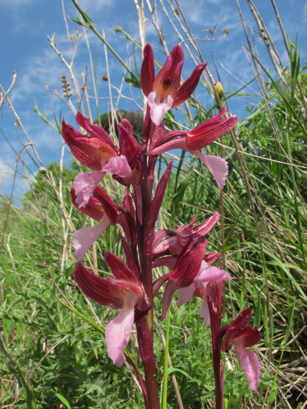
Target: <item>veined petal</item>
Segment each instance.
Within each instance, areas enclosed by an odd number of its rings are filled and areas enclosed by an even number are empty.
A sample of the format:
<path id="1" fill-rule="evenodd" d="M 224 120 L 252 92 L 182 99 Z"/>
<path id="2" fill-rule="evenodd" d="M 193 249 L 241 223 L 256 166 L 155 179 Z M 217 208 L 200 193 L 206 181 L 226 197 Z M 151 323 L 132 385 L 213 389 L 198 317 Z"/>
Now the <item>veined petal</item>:
<path id="1" fill-rule="evenodd" d="M 100 125 L 90 123 L 90 118 L 89 118 L 81 114 L 79 111 L 76 115 L 76 122 L 92 136 L 92 137 L 97 138 L 102 141 L 111 146 L 114 151 L 117 149 L 112 142 L 112 141 L 107 133 Z"/>
<path id="2" fill-rule="evenodd" d="M 157 95 L 156 96 L 156 92 L 152 91 L 148 96 L 148 104 L 151 108 L 150 112 L 150 116 L 153 123 L 157 126 L 158 126 L 162 123 L 164 115 L 168 111 L 172 108 L 173 100 L 172 96 L 168 95 L 165 99 L 160 100 L 162 99 Z"/>
<path id="3" fill-rule="evenodd" d="M 227 109 L 222 108 L 221 112 L 217 115 L 205 121 L 198 126 L 194 129 L 186 133 L 187 145 L 188 149 L 193 151 L 198 150 L 208 145 L 226 133 L 234 127 L 237 123 L 237 117 L 233 116 L 229 118 L 221 119 L 220 118 L 227 113 Z"/>
<path id="4" fill-rule="evenodd" d="M 72 245 L 75 250 L 74 254 L 76 258 L 81 259 L 83 258 L 88 250 L 91 246 L 99 237 L 106 229 L 106 228 L 112 224 L 105 214 L 100 225 L 95 226 L 91 226 L 85 227 L 75 232 L 72 237 Z"/>
<path id="5" fill-rule="evenodd" d="M 161 98 L 165 99 L 169 95 L 175 96 L 174 95 L 180 84 L 180 80 L 181 72 L 184 61 L 184 54 L 182 49 L 179 45 L 175 45 L 171 51 L 164 65 L 156 77 L 153 85 L 153 89 Z"/>
<path id="6" fill-rule="evenodd" d="M 165 192 L 167 186 L 171 171 L 173 162 L 170 162 L 167 167 L 157 186 L 154 197 L 150 204 L 147 214 L 146 213 L 144 222 L 145 230 L 145 238 L 144 249 L 146 254 L 151 257 L 152 253 L 152 245 L 154 237 L 154 226 L 158 216 Z"/>
<path id="7" fill-rule="evenodd" d="M 173 106 L 174 107 L 175 107 L 184 102 L 189 98 L 190 98 L 197 86 L 201 75 L 203 71 L 207 65 L 207 63 L 203 63 L 203 64 L 198 65 L 193 71 L 191 75 L 179 88 L 176 92 L 174 97 Z"/>
<path id="8" fill-rule="evenodd" d="M 120 154 L 120 155 L 124 155 L 127 159 L 129 162 L 131 158 L 132 158 L 139 146 L 133 134 L 133 128 L 131 124 L 127 119 L 123 119 L 118 125 L 119 134 Z"/>
<path id="9" fill-rule="evenodd" d="M 95 274 L 84 267 L 80 261 L 76 265 L 74 272 L 74 277 L 79 287 L 83 293 L 98 304 L 118 309 L 123 307 L 123 301 L 122 290 L 118 288 L 113 288 L 107 280 Z"/>
<path id="10" fill-rule="evenodd" d="M 74 181 L 74 185 L 76 197 L 75 201 L 78 204 L 79 208 L 86 206 L 95 189 L 102 179 L 106 173 L 103 172 L 97 172 L 93 173 L 81 173 L 77 175 Z"/>
<path id="11" fill-rule="evenodd" d="M 220 258 L 221 254 L 222 253 L 207 253 L 204 257 L 204 261 L 206 261 L 209 265 L 210 263 L 210 265 L 214 263 Z"/>
<path id="12" fill-rule="evenodd" d="M 112 224 L 116 224 L 118 220 L 119 212 L 118 208 L 108 194 L 99 186 L 97 186 L 93 192 L 93 197 L 98 200 L 101 204 L 106 214 L 112 223 Z"/>
<path id="13" fill-rule="evenodd" d="M 181 252 L 183 253 L 178 259 L 175 267 L 169 275 L 171 280 L 175 283 L 180 287 L 186 287 L 190 286 L 193 282 L 200 268 L 206 249 L 206 243 L 198 243 L 194 248 L 190 249 L 186 254 L 184 250 Z"/>
<path id="14" fill-rule="evenodd" d="M 181 138 L 176 139 L 165 143 L 152 150 L 147 153 L 149 155 L 158 155 L 162 153 L 166 152 L 173 149 L 180 149 L 188 151 L 186 144 L 186 139 L 185 137 L 181 137 Z"/>
<path id="15" fill-rule="evenodd" d="M 120 367 L 124 363 L 126 359 L 124 354 L 124 350 L 130 339 L 133 324 L 134 320 L 134 308 L 137 298 L 132 294 L 128 293 L 126 297 L 125 296 L 124 306 L 117 316 L 107 325 L 106 330 L 106 338 L 108 354 L 111 359 L 116 366 Z"/>
<path id="16" fill-rule="evenodd" d="M 236 319 L 230 324 L 229 330 L 233 330 L 239 328 L 245 327 L 247 324 L 252 313 L 252 310 L 249 308 L 247 308 L 240 312 L 240 313 Z"/>
<path id="17" fill-rule="evenodd" d="M 126 265 L 121 259 L 112 253 L 108 251 L 106 251 L 105 256 L 105 261 L 112 271 L 113 274 L 117 279 L 122 280 L 132 281 L 133 283 L 137 283 L 139 282 L 135 275 Z"/>
<path id="18" fill-rule="evenodd" d="M 249 350 L 240 346 L 235 346 L 235 350 L 249 383 L 249 387 L 253 390 L 257 389 L 260 383 L 260 365 L 259 360 L 255 352 Z"/>
<path id="19" fill-rule="evenodd" d="M 194 153 L 208 169 L 211 173 L 216 181 L 219 188 L 220 189 L 221 189 L 225 186 L 226 180 L 228 173 L 228 165 L 227 161 L 222 158 L 216 156 L 206 155 L 197 151 L 195 151 L 191 153 Z"/>
<path id="20" fill-rule="evenodd" d="M 121 156 L 112 157 L 108 163 L 103 167 L 103 171 L 109 173 L 114 174 L 122 178 L 130 178 L 132 175 L 132 171 L 125 156 L 121 155 Z"/>
<path id="21" fill-rule="evenodd" d="M 141 69 L 140 79 L 141 85 L 142 90 L 145 96 L 147 97 L 149 93 L 153 90 L 153 86 L 155 77 L 154 60 L 154 57 L 152 49 L 150 45 L 151 44 L 146 44 L 144 48 L 144 57 Z"/>
<path id="22" fill-rule="evenodd" d="M 220 218 L 220 215 L 218 211 L 215 211 L 213 215 L 208 218 L 202 223 L 190 228 L 190 232 L 194 234 L 197 234 L 201 236 L 205 236 L 213 229 Z"/>
<path id="23" fill-rule="evenodd" d="M 85 136 L 69 125 L 68 126 L 63 119 L 62 124 L 62 134 L 64 139 L 66 143 L 70 148 L 72 155 L 81 163 L 85 166 L 93 170 L 97 171 L 101 171 L 102 167 L 109 161 L 112 156 L 116 156 L 117 152 L 107 143 L 97 138 Z"/>
<path id="24" fill-rule="evenodd" d="M 76 201 L 77 195 L 76 197 L 75 189 L 71 188 L 70 194 L 73 205 L 80 210 L 80 211 L 89 216 L 93 219 L 99 222 L 101 222 L 102 218 L 105 213 L 105 212 L 99 200 L 98 201 L 95 197 L 91 196 L 86 206 L 84 207 L 79 207 Z"/>

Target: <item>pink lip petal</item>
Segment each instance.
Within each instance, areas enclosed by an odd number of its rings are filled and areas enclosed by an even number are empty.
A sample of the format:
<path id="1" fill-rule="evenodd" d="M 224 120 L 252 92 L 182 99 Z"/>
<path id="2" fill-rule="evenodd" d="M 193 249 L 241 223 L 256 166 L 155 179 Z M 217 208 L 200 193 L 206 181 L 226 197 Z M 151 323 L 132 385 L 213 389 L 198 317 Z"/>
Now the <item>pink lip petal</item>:
<path id="1" fill-rule="evenodd" d="M 190 285 L 190 286 L 183 288 L 179 288 L 178 291 L 178 305 L 180 306 L 192 300 L 194 293 L 195 289 L 195 285 L 193 284 Z"/>
<path id="2" fill-rule="evenodd" d="M 204 319 L 204 322 L 205 326 L 209 326 L 210 324 L 210 317 L 208 305 L 206 298 L 205 297 L 202 303 L 199 308 L 199 313 L 200 317 Z"/>
<path id="3" fill-rule="evenodd" d="M 106 229 L 106 228 L 112 224 L 106 215 L 104 215 L 101 224 L 95 226 L 91 226 L 85 227 L 75 232 L 72 237 L 72 245 L 75 250 L 74 254 L 76 258 L 81 259 L 83 258 L 88 250 L 91 246 L 99 237 Z"/>
<path id="4" fill-rule="evenodd" d="M 74 185 L 76 197 L 76 202 L 80 208 L 86 206 L 95 189 L 98 185 L 104 176 L 106 172 L 96 172 L 94 173 L 81 173 L 77 175 L 74 181 Z"/>
<path id="5" fill-rule="evenodd" d="M 117 316 L 107 325 L 106 330 L 106 338 L 108 354 L 114 364 L 120 367 L 126 360 L 124 353 L 124 350 L 130 339 L 133 324 L 134 320 L 134 308 L 136 297 L 130 302 L 125 302 L 124 306 Z M 127 297 L 131 296 L 130 293 Z"/>
<path id="6" fill-rule="evenodd" d="M 260 365 L 259 360 L 255 352 L 249 350 L 233 342 L 235 347 L 235 350 L 249 383 L 249 387 L 253 390 L 257 389 L 260 383 Z"/>
<path id="7" fill-rule="evenodd" d="M 132 171 L 125 156 L 121 155 L 121 156 L 112 157 L 108 163 L 103 167 L 103 171 L 109 173 L 114 174 L 122 178 L 128 178 L 132 176 Z"/>
<path id="8" fill-rule="evenodd" d="M 164 115 L 168 111 L 172 108 L 173 100 L 172 96 L 168 95 L 166 99 L 161 102 L 160 101 L 160 97 L 156 95 L 156 94 L 153 90 L 148 96 L 148 105 L 149 105 L 151 109 L 150 114 L 152 122 L 157 126 L 158 126 L 162 123 Z"/>
<path id="9" fill-rule="evenodd" d="M 197 151 L 193 151 L 192 153 L 194 153 L 208 169 L 211 173 L 216 181 L 219 188 L 220 189 L 221 189 L 225 186 L 226 180 L 228 173 L 228 165 L 227 161 L 222 158 L 216 156 L 206 155 Z"/>
<path id="10" fill-rule="evenodd" d="M 230 280 L 231 278 L 227 272 L 218 268 L 219 267 L 209 266 L 205 261 L 201 262 L 207 265 L 206 267 L 202 265 L 202 266 L 199 272 L 196 277 L 195 276 L 194 282 L 198 283 L 199 282 L 220 281 L 225 280 Z"/>

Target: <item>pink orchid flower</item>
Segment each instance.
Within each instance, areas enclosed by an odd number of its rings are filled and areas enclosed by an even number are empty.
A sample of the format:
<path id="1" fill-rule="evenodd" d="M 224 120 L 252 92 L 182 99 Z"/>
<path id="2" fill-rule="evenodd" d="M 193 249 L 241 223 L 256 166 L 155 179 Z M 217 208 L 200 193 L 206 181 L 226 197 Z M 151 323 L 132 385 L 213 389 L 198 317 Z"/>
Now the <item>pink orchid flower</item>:
<path id="1" fill-rule="evenodd" d="M 88 132 L 90 136 L 84 135 L 65 122 L 63 119 L 62 124 L 62 134 L 66 143 L 70 148 L 72 155 L 81 163 L 90 169 L 101 172 L 104 166 L 109 162 L 111 158 L 118 155 L 118 149 L 113 144 L 111 140 L 103 128 L 98 125 L 92 124 L 90 123 L 90 119 L 84 116 L 79 111 L 76 115 L 76 122 L 84 129 Z"/>
<path id="2" fill-rule="evenodd" d="M 111 225 L 117 223 L 119 212 L 117 207 L 109 196 L 104 191 L 101 187 L 97 186 L 94 192 L 94 196 L 91 196 L 85 206 L 81 208 L 78 206 L 76 193 L 74 188 L 72 188 L 70 193 L 73 205 L 81 211 L 100 223 L 98 226 L 88 226 L 76 231 L 72 237 L 72 245 L 75 250 L 74 254 L 76 258 L 81 259 L 83 258 L 88 250 L 104 231 Z"/>
<path id="3" fill-rule="evenodd" d="M 116 148 L 103 128 L 98 125 L 91 124 L 89 119 L 78 112 L 76 116 L 77 123 L 85 129 L 91 136 L 85 136 L 63 121 L 62 126 L 62 133 L 65 141 L 70 148 L 72 153 L 82 164 L 91 169 L 97 171 L 96 173 L 81 173 L 75 178 L 74 185 L 77 198 L 76 201 L 80 208 L 85 207 L 94 190 L 102 180 L 106 173 L 111 173 L 116 180 L 125 185 L 133 184 L 135 186 L 140 185 L 142 178 L 142 168 L 141 157 L 143 150 L 138 145 L 133 135 L 133 128 L 129 121 L 124 118 L 118 126 L 120 137 L 120 149 Z"/>
<path id="4" fill-rule="evenodd" d="M 157 126 L 161 124 L 165 113 L 173 107 L 175 107 L 184 102 L 192 95 L 199 81 L 201 75 L 208 63 L 201 64 L 196 67 L 190 77 L 180 86 L 180 80 L 182 68 L 184 61 L 184 54 L 182 49 L 178 44 L 172 49 L 163 67 L 155 77 L 154 60 L 154 55 L 151 47 L 148 43 L 144 49 L 144 58 L 141 69 L 141 74 L 140 79 L 143 92 L 147 98 L 150 109 L 150 116 L 153 123 Z"/>
<path id="5" fill-rule="evenodd" d="M 178 256 L 186 245 L 189 240 L 190 242 L 190 246 L 194 245 L 197 241 L 200 236 L 205 237 L 214 227 L 220 218 L 220 214 L 216 211 L 212 216 L 207 219 L 202 223 L 194 226 L 195 222 L 195 218 L 193 216 L 190 224 L 186 226 L 182 225 L 175 231 L 167 230 L 166 229 L 160 230 L 155 234 L 153 242 L 153 249 L 152 253 L 155 258 L 159 257 L 163 255 L 169 254 Z"/>
<path id="6" fill-rule="evenodd" d="M 143 302 L 144 296 L 144 290 L 137 274 L 126 266 L 121 259 L 109 252 L 106 252 L 105 261 L 112 271 L 115 278 L 111 278 L 105 279 L 95 274 L 84 267 L 81 262 L 78 262 L 74 271 L 74 277 L 79 287 L 83 293 L 97 303 L 106 306 L 116 309 L 120 309 L 119 314 L 106 326 L 106 338 L 108 354 L 114 364 L 120 367 L 126 360 L 124 350 L 129 341 L 135 316 L 135 307 Z"/>
<path id="7" fill-rule="evenodd" d="M 230 275 L 225 271 L 217 267 L 210 265 L 207 261 L 203 260 L 200 268 L 192 283 L 189 287 L 184 288 L 180 288 L 178 291 L 179 296 L 178 299 L 178 304 L 181 305 L 192 300 L 193 295 L 203 298 L 203 300 L 199 308 L 199 313 L 200 317 L 204 319 L 204 324 L 209 327 L 210 323 L 210 317 L 207 299 L 206 298 L 206 288 L 209 283 L 217 281 L 231 280 Z M 211 258 L 211 262 L 215 262 L 219 255 L 217 253 L 214 258 Z"/>
<path id="8" fill-rule="evenodd" d="M 196 155 L 212 174 L 220 189 L 224 187 L 228 173 L 228 163 L 222 158 L 201 153 L 199 149 L 204 148 L 230 130 L 236 125 L 238 117 L 234 116 L 225 119 L 221 119 L 227 112 L 226 108 L 222 108 L 219 114 L 207 120 L 191 131 L 184 131 L 178 130 L 165 133 L 163 137 L 158 140 L 157 146 L 148 153 L 148 155 L 158 155 L 173 149 L 181 149 Z"/>
<path id="9" fill-rule="evenodd" d="M 239 359 L 249 383 L 250 389 L 256 390 L 260 383 L 260 364 L 256 353 L 249 350 L 247 348 L 252 346 L 259 342 L 260 338 L 260 334 L 257 328 L 253 328 L 249 325 L 247 323 L 252 312 L 250 308 L 247 308 L 239 314 L 239 316 L 229 325 L 225 336 L 222 343 L 222 350 L 226 351 L 230 350 L 233 344 L 236 353 Z"/>

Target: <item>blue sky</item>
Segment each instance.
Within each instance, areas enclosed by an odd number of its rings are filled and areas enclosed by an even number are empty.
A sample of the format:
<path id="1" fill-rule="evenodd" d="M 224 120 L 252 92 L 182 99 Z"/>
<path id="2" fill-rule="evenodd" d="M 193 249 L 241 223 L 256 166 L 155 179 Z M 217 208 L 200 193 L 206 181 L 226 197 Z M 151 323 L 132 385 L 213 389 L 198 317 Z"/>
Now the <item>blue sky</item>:
<path id="1" fill-rule="evenodd" d="M 63 3 L 66 16 L 76 17 L 77 13 L 70 0 L 10 0 L 0 0 L 0 53 L 1 57 L 0 72 L 0 83 L 6 91 L 12 80 L 13 71 L 17 69 L 17 79 L 9 97 L 40 157 L 45 166 L 60 159 L 62 144 L 61 136 L 41 120 L 33 110 L 35 102 L 41 112 L 45 112 L 48 119 L 53 123 L 53 116 L 63 115 L 68 122 L 74 124 L 74 116 L 71 109 L 66 102 L 47 90 L 61 92 L 60 76 L 64 74 L 69 78 L 68 71 L 48 42 L 47 35 L 51 36 L 56 33 L 55 40 L 56 46 L 69 63 L 73 52 L 72 42 L 68 38 L 67 28 L 63 16 Z M 215 41 L 199 40 L 198 44 L 205 59 L 214 75 L 215 71 L 211 56 L 212 51 L 226 91 L 235 91 L 253 78 L 248 62 L 242 48 L 246 41 L 234 0 L 181 0 L 180 4 L 196 38 L 213 38 L 210 34 L 202 31 L 217 26 L 216 38 L 223 36 L 222 28 L 228 27 L 229 34 L 224 38 Z M 98 30 L 105 33 L 105 37 L 126 63 L 134 69 L 134 60 L 135 50 L 131 42 L 124 39 L 122 34 L 114 31 L 115 26 L 121 26 L 132 37 L 138 40 L 139 36 L 134 0 L 79 0 L 79 4 L 92 18 Z M 82 82 L 82 73 L 88 72 L 88 91 L 93 117 L 97 115 L 89 54 L 88 41 L 97 82 L 99 99 L 99 109 L 102 114 L 110 109 L 110 101 L 108 83 L 101 80 L 101 76 L 107 73 L 105 51 L 101 42 L 91 33 L 84 34 L 84 30 L 67 19 L 70 36 L 74 36 L 74 45 L 78 44 L 74 63 L 75 77 L 80 86 Z M 16 153 L 20 151 L 27 139 L 20 128 L 15 126 L 16 121 L 6 102 L 2 107 L 0 119 L 0 193 L 10 194 L 16 160 Z M 302 62 L 306 61 L 307 51 L 304 46 L 307 32 L 307 2 L 302 0 L 276 0 L 285 29 L 292 39 L 298 34 Z M 122 66 L 108 51 L 107 56 L 111 82 L 116 88 L 112 89 L 113 103 L 121 109 L 139 109 L 132 99 L 141 103 L 140 91 L 129 88 L 122 80 Z M 284 65 L 288 63 L 277 21 L 270 0 L 254 0 L 270 34 L 280 52 Z M 166 10 L 171 13 L 167 0 L 157 0 L 156 16 L 163 29 L 169 50 L 179 41 L 163 10 L 161 3 L 165 4 Z M 269 59 L 246 0 L 240 0 L 246 24 L 253 29 L 254 37 L 262 61 L 271 69 Z M 148 18 L 146 26 L 146 40 L 162 51 L 147 7 L 145 13 Z M 22 177 L 24 170 L 19 160 L 18 170 L 21 174 L 17 177 L 14 189 L 14 197 L 20 196 L 29 186 L 26 178 Z M 230 106 L 232 113 L 242 118 L 247 115 L 246 107 L 250 101 L 245 98 L 234 100 Z M 195 94 L 204 107 L 209 107 L 212 103 L 210 96 L 200 85 Z M 35 175 L 38 169 L 24 149 L 20 155 L 29 169 L 29 175 Z M 184 46 L 186 61 L 183 71 L 183 77 L 187 78 L 194 66 Z M 163 63 L 166 58 L 161 52 L 156 51 L 157 58 Z M 64 163 L 69 164 L 72 158 L 65 152 Z M 76 38 L 76 29 L 80 29 L 81 39 Z M 71 102 L 76 106 L 74 95 Z M 139 64 L 140 58 L 137 52 L 137 59 Z M 253 92 L 248 88 L 247 93 Z M 30 146 L 26 151 L 31 152 Z"/>

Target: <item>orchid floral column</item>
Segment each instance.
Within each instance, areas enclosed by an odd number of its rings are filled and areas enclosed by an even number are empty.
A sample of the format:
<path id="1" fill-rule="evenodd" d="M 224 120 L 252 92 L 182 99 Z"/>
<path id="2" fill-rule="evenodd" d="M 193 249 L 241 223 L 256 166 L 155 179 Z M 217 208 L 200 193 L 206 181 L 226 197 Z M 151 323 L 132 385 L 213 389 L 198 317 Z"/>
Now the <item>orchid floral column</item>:
<path id="1" fill-rule="evenodd" d="M 154 354 L 153 333 L 154 298 L 165 283 L 162 306 L 162 319 L 166 314 L 173 296 L 178 291 L 178 301 L 180 305 L 191 300 L 194 295 L 202 298 L 200 314 L 206 325 L 211 325 L 214 371 L 216 375 L 216 402 L 219 409 L 223 407 L 223 367 L 221 370 L 221 353 L 233 345 L 253 390 L 259 384 L 259 364 L 256 354 L 246 349 L 259 341 L 259 331 L 246 325 L 251 310 L 246 310 L 231 324 L 221 327 L 221 282 L 232 279 L 227 272 L 213 265 L 220 257 L 220 253 L 207 253 L 207 236 L 221 217 L 217 211 L 206 220 L 196 226 L 194 217 L 188 226 L 181 226 L 175 231 L 165 229 L 157 231 L 155 227 L 173 165 L 169 163 L 155 190 L 153 184 L 156 161 L 159 154 L 175 148 L 183 149 L 197 156 L 212 174 L 219 188 L 224 188 L 228 172 L 227 162 L 221 158 L 204 154 L 200 150 L 233 128 L 237 122 L 237 117 L 222 118 L 227 114 L 225 107 L 215 116 L 189 131 L 175 130 L 167 132 L 162 121 L 167 111 L 186 101 L 194 91 L 207 64 L 198 65 L 187 80 L 180 85 L 181 73 L 184 60 L 183 52 L 180 46 L 174 46 L 161 71 L 155 76 L 154 57 L 151 46 L 147 44 L 144 49 L 144 58 L 141 70 L 141 88 L 147 99 L 146 114 L 141 144 L 134 138 L 132 125 L 124 118 L 118 126 L 119 134 L 119 146 L 115 146 L 105 131 L 98 125 L 91 124 L 90 120 L 79 112 L 75 119 L 87 134 L 83 135 L 63 120 L 62 129 L 63 138 L 77 160 L 94 172 L 80 173 L 75 179 L 71 194 L 72 203 L 79 210 L 98 222 L 96 226 L 84 227 L 73 234 L 72 243 L 78 261 L 75 268 L 74 277 L 81 291 L 98 304 L 119 310 L 118 314 L 106 327 L 106 339 L 108 354 L 115 365 L 121 366 L 127 359 L 135 371 L 143 392 L 146 409 L 160 409 L 159 388 Z M 120 237 L 125 260 L 106 250 L 105 261 L 114 277 L 103 278 L 88 270 L 81 261 L 94 242 L 110 225 L 119 225 L 121 229 Z M 118 183 L 126 187 L 121 203 L 115 203 L 99 184 L 109 172 Z M 136 324 L 138 343 L 144 373 L 139 372 L 134 362 L 124 354 L 134 323 Z M 170 271 L 153 281 L 152 268 L 166 266 Z"/>

